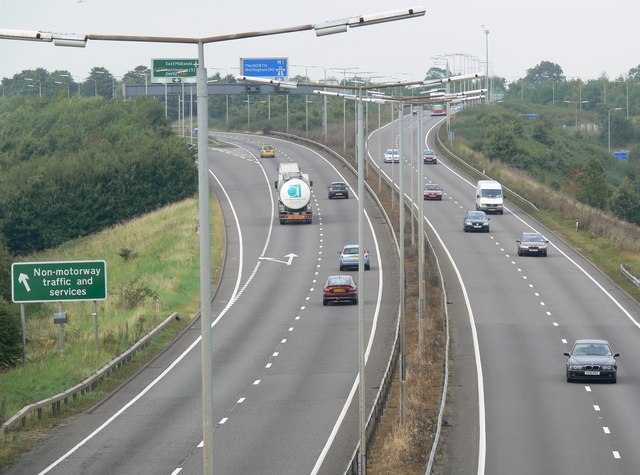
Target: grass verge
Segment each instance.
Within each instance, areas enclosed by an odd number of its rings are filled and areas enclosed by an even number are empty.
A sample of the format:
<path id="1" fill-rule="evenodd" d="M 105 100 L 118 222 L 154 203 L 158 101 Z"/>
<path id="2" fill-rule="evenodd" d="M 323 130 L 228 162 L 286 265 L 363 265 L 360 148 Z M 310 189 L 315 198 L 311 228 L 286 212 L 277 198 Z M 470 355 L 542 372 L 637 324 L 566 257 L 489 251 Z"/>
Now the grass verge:
<path id="1" fill-rule="evenodd" d="M 94 235 L 67 243 L 59 248 L 21 258 L 21 262 L 103 259 L 107 262 L 108 298 L 98 304 L 99 326 L 99 350 L 95 348 L 91 302 L 64 303 L 64 309 L 70 319 L 65 329 L 65 355 L 59 355 L 58 329 L 52 322 L 52 313 L 57 310 L 57 304 L 31 304 L 26 306 L 27 363 L 0 374 L 0 421 L 6 420 L 25 406 L 59 393 L 87 378 L 137 341 L 174 311 L 181 316 L 180 320 L 172 323 L 127 365 L 110 377 L 96 390 L 69 402 L 57 417 L 47 414 L 37 423 L 30 420 L 25 430 L 12 431 L 0 441 L 0 468 L 9 464 L 20 454 L 28 450 L 66 417 L 81 412 L 106 395 L 161 351 L 185 328 L 190 324 L 199 312 L 199 247 L 197 198 L 170 205 L 162 209 Z M 224 227 L 218 202 L 211 199 L 211 264 L 213 286 L 219 281 L 224 255 Z"/>

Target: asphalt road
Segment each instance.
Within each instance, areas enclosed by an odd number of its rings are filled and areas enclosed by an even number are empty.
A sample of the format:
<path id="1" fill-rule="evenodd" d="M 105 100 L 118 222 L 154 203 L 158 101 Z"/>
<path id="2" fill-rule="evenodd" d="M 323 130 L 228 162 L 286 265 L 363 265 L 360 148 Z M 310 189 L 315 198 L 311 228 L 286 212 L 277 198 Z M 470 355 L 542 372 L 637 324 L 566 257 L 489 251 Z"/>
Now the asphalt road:
<path id="1" fill-rule="evenodd" d="M 355 180 L 346 168 L 333 164 L 306 147 L 264 137 L 224 134 L 224 139 L 236 145 L 210 151 L 211 186 L 223 205 L 228 248 L 222 282 L 213 300 L 213 357 L 214 419 L 213 459 L 215 474 L 343 473 L 358 441 L 357 381 L 358 363 L 358 306 L 346 305 L 322 306 L 322 285 L 327 275 L 338 273 L 338 252 L 344 244 L 357 242 Z M 108 399 L 63 426 L 6 472 L 12 474 L 130 474 L 135 473 L 190 474 L 203 473 L 200 327 L 197 321 L 176 343 Z M 367 201 L 366 246 L 372 254 L 372 265 L 360 287 L 364 294 L 368 355 L 366 381 L 366 405 L 370 406 L 387 361 L 396 326 L 398 286 L 396 252 L 379 212 Z M 310 225 L 278 225 L 274 185 L 279 161 L 297 161 L 313 180 L 314 223 Z M 328 200 L 326 186 L 333 180 L 347 181 L 352 187 L 350 200 Z M 277 146 L 277 159 L 259 159 L 259 148 L 269 141 Z"/>
<path id="2" fill-rule="evenodd" d="M 424 206 L 428 232 L 445 268 L 452 323 L 452 373 L 443 444 L 446 456 L 437 473 L 520 474 L 640 474 L 640 454 L 635 448 L 640 438 L 640 417 L 636 408 L 640 387 L 640 370 L 635 363 L 640 357 L 640 308 L 637 303 L 554 233 L 507 201 L 504 215 L 491 215 L 491 233 L 466 233 L 461 230 L 464 210 L 474 209 L 475 182 L 442 158 L 437 165 L 424 165 L 423 181 L 442 184 L 445 194 L 443 201 L 427 201 Z M 563 355 L 577 338 L 605 338 L 620 354 L 618 383 L 614 385 L 597 383 L 566 383 Z M 515 242 L 522 231 L 538 230 L 551 241 L 548 257 L 518 257 Z M 405 192 L 409 194 L 408 177 L 417 173 L 417 148 L 411 141 L 413 125 L 410 116 L 405 116 L 403 134 Z M 383 149 L 399 143 L 398 121 L 370 137 L 370 153 L 375 163 Z M 398 179 L 399 165 L 381 164 L 385 173 Z M 437 121 L 425 116 L 426 132 Z"/>

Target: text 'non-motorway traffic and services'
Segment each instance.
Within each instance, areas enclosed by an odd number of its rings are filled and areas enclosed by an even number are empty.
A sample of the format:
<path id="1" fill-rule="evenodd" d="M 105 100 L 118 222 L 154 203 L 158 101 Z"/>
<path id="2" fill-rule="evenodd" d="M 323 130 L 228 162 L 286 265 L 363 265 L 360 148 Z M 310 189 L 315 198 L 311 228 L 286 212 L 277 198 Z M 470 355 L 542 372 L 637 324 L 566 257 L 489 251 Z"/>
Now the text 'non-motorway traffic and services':
<path id="1" fill-rule="evenodd" d="M 106 299 L 106 261 L 95 261 L 36 262 L 22 263 L 13 263 L 12 268 L 12 299 L 14 303 L 27 303 L 57 301 L 73 301 L 102 300 Z"/>

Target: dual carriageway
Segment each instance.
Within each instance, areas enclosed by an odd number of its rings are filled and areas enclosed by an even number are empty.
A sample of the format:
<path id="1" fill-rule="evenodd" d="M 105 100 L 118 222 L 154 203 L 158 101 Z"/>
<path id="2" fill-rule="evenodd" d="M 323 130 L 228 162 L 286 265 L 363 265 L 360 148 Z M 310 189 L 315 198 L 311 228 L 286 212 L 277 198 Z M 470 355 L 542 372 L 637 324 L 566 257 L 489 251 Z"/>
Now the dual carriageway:
<path id="1" fill-rule="evenodd" d="M 519 474 L 639 474 L 640 454 L 634 447 L 640 438 L 640 417 L 635 409 L 640 386 L 638 304 L 559 237 L 507 201 L 504 215 L 492 216 L 490 233 L 463 233 L 462 213 L 474 207 L 475 182 L 441 156 L 438 164 L 425 166 L 423 181 L 442 185 L 444 200 L 425 203 L 425 230 L 442 266 L 451 328 L 451 366 L 442 459 L 436 473 Z M 322 307 L 322 284 L 327 275 L 338 273 L 337 253 L 345 243 L 356 242 L 356 200 L 328 200 L 325 186 L 332 181 L 346 181 L 354 191 L 356 179 L 345 165 L 307 146 L 260 135 L 221 133 L 215 135 L 232 146 L 209 150 L 212 186 L 225 215 L 227 254 L 222 281 L 213 302 L 214 463 L 216 473 L 303 473 L 342 474 L 358 442 L 357 388 L 358 350 L 357 307 L 341 305 Z M 109 398 L 65 426 L 6 473 L 145 473 L 202 474 L 202 424 L 199 327 L 196 323 L 179 341 Z M 367 220 L 365 243 L 373 258 L 364 283 L 367 354 L 366 399 L 370 405 L 386 364 L 397 326 L 399 269 L 394 241 L 372 199 L 365 197 Z M 576 338 L 607 338 L 622 355 L 617 385 L 565 383 L 563 354 Z M 274 182 L 278 161 L 297 161 L 314 182 L 314 221 L 312 225 L 277 225 Z M 382 151 L 400 145 L 396 120 L 368 137 L 368 159 L 389 177 L 402 171 L 407 181 L 416 177 L 418 159 L 408 132 L 403 134 L 404 164 L 380 164 Z M 524 230 L 538 230 L 551 241 L 548 258 L 517 257 L 515 241 Z M 259 159 L 259 150 L 266 142 L 276 145 L 277 159 Z M 437 118 L 428 118 L 427 146 L 432 147 Z"/>

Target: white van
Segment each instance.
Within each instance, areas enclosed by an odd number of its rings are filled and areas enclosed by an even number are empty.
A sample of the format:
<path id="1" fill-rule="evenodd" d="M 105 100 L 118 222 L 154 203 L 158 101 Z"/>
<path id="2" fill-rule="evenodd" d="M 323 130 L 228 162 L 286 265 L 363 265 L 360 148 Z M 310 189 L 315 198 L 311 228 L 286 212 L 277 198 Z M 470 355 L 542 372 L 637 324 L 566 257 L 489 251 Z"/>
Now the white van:
<path id="1" fill-rule="evenodd" d="M 494 180 L 480 180 L 477 182 L 476 195 L 476 210 L 483 210 L 481 211 L 503 214 L 503 192 L 500 183 Z"/>

